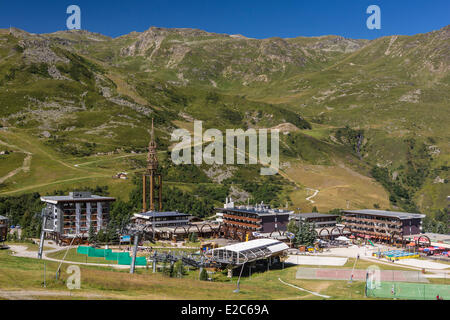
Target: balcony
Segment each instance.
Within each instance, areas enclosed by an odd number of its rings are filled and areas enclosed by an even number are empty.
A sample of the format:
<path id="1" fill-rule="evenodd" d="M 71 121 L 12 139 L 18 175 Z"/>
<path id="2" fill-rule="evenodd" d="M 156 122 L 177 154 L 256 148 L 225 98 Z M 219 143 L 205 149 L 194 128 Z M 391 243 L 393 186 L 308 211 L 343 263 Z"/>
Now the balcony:
<path id="1" fill-rule="evenodd" d="M 227 214 L 223 214 L 223 217 L 227 219 L 235 220 L 239 220 L 251 222 L 260 223 L 261 221 L 261 219 L 247 217 L 243 216 L 231 215 Z"/>
<path id="2" fill-rule="evenodd" d="M 396 228 L 388 227 L 378 226 L 371 224 L 358 223 L 344 222 L 346 226 L 361 228 L 366 229 L 371 229 L 392 232 L 401 232 L 402 230 L 402 228 Z"/>
<path id="3" fill-rule="evenodd" d="M 258 230 L 262 228 L 263 227 L 254 224 L 250 224 L 239 222 L 228 220 L 223 219 L 225 224 L 230 224 L 236 226 L 244 227 L 246 228 L 250 228 L 256 230 Z"/>
<path id="4" fill-rule="evenodd" d="M 400 221 L 396 221 L 380 219 L 372 219 L 362 218 L 347 216 L 343 216 L 344 223 L 345 221 L 354 222 L 359 222 L 378 223 L 384 223 L 386 224 L 398 226 L 402 226 L 402 222 Z"/>

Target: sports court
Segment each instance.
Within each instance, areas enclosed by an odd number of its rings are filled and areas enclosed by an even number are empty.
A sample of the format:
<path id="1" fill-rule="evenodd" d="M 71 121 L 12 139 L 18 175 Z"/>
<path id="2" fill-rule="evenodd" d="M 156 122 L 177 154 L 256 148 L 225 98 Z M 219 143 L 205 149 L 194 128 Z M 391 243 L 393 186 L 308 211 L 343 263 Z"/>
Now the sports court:
<path id="1" fill-rule="evenodd" d="M 353 278 L 352 275 L 352 269 L 315 268 L 298 268 L 296 275 L 296 279 L 305 279 L 328 280 L 350 280 L 351 278 L 356 281 L 366 281 L 367 270 L 359 269 L 353 270 Z M 429 282 L 420 271 L 411 271 L 389 270 L 379 270 L 380 281 L 407 282 L 412 282 L 429 283 Z"/>
<path id="2" fill-rule="evenodd" d="M 366 285 L 366 294 L 368 297 L 389 298 L 423 300 L 437 300 L 437 297 L 446 300 L 450 299 L 450 285 L 427 284 L 415 283 L 406 283 L 384 282 L 372 285 L 369 281 Z"/>

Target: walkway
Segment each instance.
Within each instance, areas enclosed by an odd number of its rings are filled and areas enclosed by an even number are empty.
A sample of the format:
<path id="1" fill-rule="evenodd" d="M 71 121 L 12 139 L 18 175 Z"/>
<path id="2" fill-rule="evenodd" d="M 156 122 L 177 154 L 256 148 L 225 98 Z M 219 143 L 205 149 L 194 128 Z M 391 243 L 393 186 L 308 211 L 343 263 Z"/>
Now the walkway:
<path id="1" fill-rule="evenodd" d="M 48 257 L 47 254 L 53 253 L 61 251 L 71 249 L 79 247 L 77 246 L 66 247 L 58 247 L 52 250 L 44 250 L 42 255 L 43 260 L 51 261 L 60 263 L 62 262 L 66 264 L 83 265 L 91 266 L 108 267 L 112 267 L 120 269 L 129 269 L 131 266 L 124 265 L 110 264 L 92 263 L 78 262 L 68 261 L 64 261 L 61 259 L 57 259 Z M 19 257 L 32 258 L 37 259 L 38 251 L 28 251 L 26 246 L 18 245 L 8 245 L 13 252 L 13 256 Z M 48 244 L 46 239 L 43 246 L 53 246 Z M 146 267 L 144 266 L 135 266 L 138 267 Z"/>

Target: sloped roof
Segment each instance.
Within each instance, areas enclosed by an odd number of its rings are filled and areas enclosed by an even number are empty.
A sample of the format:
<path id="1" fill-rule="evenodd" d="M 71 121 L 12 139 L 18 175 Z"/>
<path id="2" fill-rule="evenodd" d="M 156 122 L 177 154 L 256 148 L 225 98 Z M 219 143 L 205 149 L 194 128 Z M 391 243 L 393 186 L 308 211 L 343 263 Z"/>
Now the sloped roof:
<path id="1" fill-rule="evenodd" d="M 222 249 L 235 252 L 242 252 L 247 250 L 256 249 L 267 248 L 273 252 L 278 251 L 282 251 L 289 248 L 286 244 L 280 241 L 272 239 L 258 239 L 244 242 L 243 242 L 227 246 L 218 249 Z"/>
<path id="2" fill-rule="evenodd" d="M 245 242 L 243 242 L 211 250 L 206 253 L 213 260 L 217 262 L 235 265 L 241 265 L 249 262 L 267 258 L 281 253 L 289 248 L 288 245 L 280 241 L 272 239 L 258 239 Z"/>

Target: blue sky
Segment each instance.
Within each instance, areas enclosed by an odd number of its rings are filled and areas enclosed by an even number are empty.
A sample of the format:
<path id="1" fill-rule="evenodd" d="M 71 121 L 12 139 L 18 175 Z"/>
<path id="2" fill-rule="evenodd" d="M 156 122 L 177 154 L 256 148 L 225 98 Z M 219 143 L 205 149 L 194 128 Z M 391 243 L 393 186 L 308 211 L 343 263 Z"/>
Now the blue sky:
<path id="1" fill-rule="evenodd" d="M 66 29 L 66 9 L 69 5 L 76 4 L 81 8 L 82 29 L 115 37 L 134 31 L 143 31 L 152 26 L 164 27 L 195 28 L 217 33 L 240 34 L 253 38 L 315 36 L 332 34 L 346 37 L 371 39 L 394 34 L 408 35 L 427 32 L 439 29 L 450 24 L 450 0 L 328 0 L 262 0 L 258 1 L 250 0 L 122 0 L 69 0 L 11 1 L 0 0 L 0 28 L 6 28 L 11 25 L 34 33 L 47 33 Z M 366 21 L 369 16 L 366 12 L 367 7 L 374 4 L 381 8 L 381 30 L 369 30 L 366 26 Z"/>

